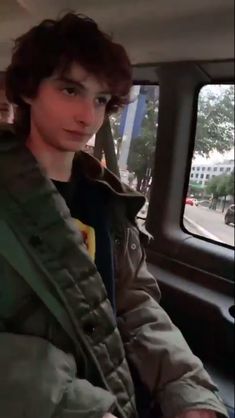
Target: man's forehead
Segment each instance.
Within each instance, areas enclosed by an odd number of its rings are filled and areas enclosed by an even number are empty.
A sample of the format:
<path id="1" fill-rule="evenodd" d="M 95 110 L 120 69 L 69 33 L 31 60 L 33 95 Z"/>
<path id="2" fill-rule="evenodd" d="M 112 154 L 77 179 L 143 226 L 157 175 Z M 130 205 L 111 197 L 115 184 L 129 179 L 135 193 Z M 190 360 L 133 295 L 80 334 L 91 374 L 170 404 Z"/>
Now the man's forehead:
<path id="1" fill-rule="evenodd" d="M 75 82 L 81 83 L 85 85 L 92 85 L 97 88 L 98 91 L 106 92 L 110 92 L 110 89 L 107 82 L 106 82 L 99 77 L 96 77 L 96 75 L 92 73 L 87 71 L 85 68 L 80 65 L 76 63 L 74 63 L 68 68 L 62 72 L 57 72 L 57 77 L 62 78 L 66 78 L 71 80 Z"/>

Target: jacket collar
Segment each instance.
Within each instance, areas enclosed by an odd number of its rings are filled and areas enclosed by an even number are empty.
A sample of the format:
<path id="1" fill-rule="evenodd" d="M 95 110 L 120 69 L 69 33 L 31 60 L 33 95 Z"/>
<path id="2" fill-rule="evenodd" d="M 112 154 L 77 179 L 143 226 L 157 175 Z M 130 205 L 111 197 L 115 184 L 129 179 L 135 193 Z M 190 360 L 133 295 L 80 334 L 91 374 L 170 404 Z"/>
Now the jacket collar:
<path id="1" fill-rule="evenodd" d="M 135 217 L 145 202 L 145 197 L 140 193 L 133 190 L 127 185 L 121 182 L 119 178 L 108 169 L 102 166 L 98 160 L 89 154 L 84 152 L 79 152 L 75 160 L 75 174 L 76 172 L 76 165 L 78 164 L 79 168 L 86 177 L 93 181 L 97 183 L 101 183 L 105 187 L 109 189 L 114 198 L 115 198 L 125 204 L 126 210 L 126 214 L 131 221 L 133 221 Z"/>
<path id="2" fill-rule="evenodd" d="M 81 151 L 76 156 L 74 162 L 74 174 L 79 169 L 90 181 L 102 184 L 104 188 L 108 188 L 115 200 L 120 201 L 123 203 L 126 209 L 126 215 L 132 222 L 145 202 L 144 196 L 139 193 L 134 191 L 126 185 L 122 183 L 117 176 L 112 173 L 109 169 L 103 167 L 97 159 L 87 153 Z M 14 176 L 21 177 L 30 184 L 33 180 L 30 176 L 30 169 L 36 174 L 38 178 L 46 176 L 42 169 L 31 153 L 25 146 L 16 136 L 13 129 L 9 126 L 6 130 L 6 128 L 0 130 L 0 182 L 3 182 L 7 188 L 8 181 L 12 180 L 10 184 L 14 184 Z M 26 169 L 29 174 L 25 175 Z M 10 166 L 12 170 L 8 170 Z M 48 179 L 47 183 L 51 183 Z"/>

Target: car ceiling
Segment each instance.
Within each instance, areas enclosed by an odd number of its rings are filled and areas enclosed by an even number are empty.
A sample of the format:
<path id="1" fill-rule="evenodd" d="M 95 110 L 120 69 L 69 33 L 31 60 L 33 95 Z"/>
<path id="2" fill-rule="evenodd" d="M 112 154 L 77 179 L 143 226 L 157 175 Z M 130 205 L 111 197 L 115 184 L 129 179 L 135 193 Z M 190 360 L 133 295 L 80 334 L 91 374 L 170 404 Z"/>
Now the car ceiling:
<path id="1" fill-rule="evenodd" d="M 0 71 L 4 71 L 9 62 L 14 39 L 45 18 L 55 18 L 69 10 L 84 14 L 95 19 L 102 29 L 112 34 L 115 40 L 123 44 L 126 48 L 134 65 L 166 62 L 216 60 L 232 59 L 234 55 L 234 0 L 118 0 L 55 0 L 0 0 Z"/>

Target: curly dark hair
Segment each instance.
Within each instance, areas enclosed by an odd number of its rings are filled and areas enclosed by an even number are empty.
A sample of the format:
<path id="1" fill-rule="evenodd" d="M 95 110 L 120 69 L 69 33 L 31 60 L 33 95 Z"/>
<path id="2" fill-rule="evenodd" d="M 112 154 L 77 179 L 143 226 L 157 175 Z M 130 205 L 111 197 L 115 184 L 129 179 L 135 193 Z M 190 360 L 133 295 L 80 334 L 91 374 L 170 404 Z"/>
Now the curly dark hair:
<path id="1" fill-rule="evenodd" d="M 70 12 L 56 20 L 46 19 L 15 40 L 11 63 L 6 70 L 6 94 L 9 101 L 17 105 L 15 115 L 15 126 L 17 131 L 24 135 L 28 135 L 30 131 L 30 106 L 24 102 L 23 97 L 31 98 L 36 97 L 39 85 L 42 80 L 51 76 L 56 71 L 63 75 L 75 61 L 87 71 L 96 76 L 96 78 L 107 83 L 112 95 L 106 109 L 107 114 L 113 113 L 129 102 L 129 94 L 132 83 L 132 73 L 131 64 L 125 50 L 120 44 L 113 42 L 111 37 L 101 31 L 93 20 L 85 16 Z"/>

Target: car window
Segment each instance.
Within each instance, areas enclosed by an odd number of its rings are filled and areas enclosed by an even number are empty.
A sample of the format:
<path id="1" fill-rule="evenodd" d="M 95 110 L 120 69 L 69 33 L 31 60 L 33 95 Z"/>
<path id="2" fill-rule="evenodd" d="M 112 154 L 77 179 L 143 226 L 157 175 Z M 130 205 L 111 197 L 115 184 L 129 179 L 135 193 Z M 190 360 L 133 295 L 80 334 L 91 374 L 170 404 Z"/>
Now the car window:
<path id="1" fill-rule="evenodd" d="M 232 211 L 234 200 L 234 85 L 207 85 L 200 90 L 198 104 L 196 134 L 194 151 L 191 168 L 187 195 L 185 200 L 184 219 L 184 226 L 188 231 L 201 237 L 205 237 L 217 242 L 224 243 L 234 247 L 234 211 Z"/>
<path id="2" fill-rule="evenodd" d="M 132 89 L 131 97 L 132 97 L 131 103 L 120 112 L 111 116 L 110 120 L 115 146 L 121 180 L 132 188 L 144 194 L 146 198 L 146 203 L 139 213 L 138 217 L 145 219 L 147 215 L 150 190 L 152 181 L 152 172 L 154 160 L 158 122 L 159 90 L 159 86 L 153 85 L 135 85 Z"/>

